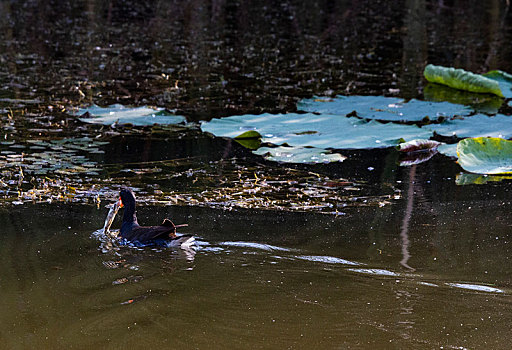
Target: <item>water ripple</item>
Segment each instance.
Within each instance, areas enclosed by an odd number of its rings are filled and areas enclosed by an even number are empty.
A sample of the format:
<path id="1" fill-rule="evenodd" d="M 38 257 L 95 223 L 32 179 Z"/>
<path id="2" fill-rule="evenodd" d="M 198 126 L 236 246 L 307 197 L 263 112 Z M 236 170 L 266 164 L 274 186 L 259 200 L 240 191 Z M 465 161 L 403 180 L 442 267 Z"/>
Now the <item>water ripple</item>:
<path id="1" fill-rule="evenodd" d="M 390 276 L 395 277 L 400 276 L 400 274 L 395 272 L 383 269 L 356 269 L 352 268 L 346 270 L 359 273 L 368 274 L 382 276 Z"/>
<path id="2" fill-rule="evenodd" d="M 505 291 L 501 289 L 482 285 L 475 284 L 459 283 L 444 283 L 447 285 L 451 287 L 458 288 L 475 291 L 491 293 L 505 293 Z"/>
<path id="3" fill-rule="evenodd" d="M 330 256 L 322 256 L 302 255 L 298 255 L 294 258 L 315 262 L 319 262 L 333 264 L 339 264 L 356 266 L 359 265 L 364 265 L 361 263 L 355 262 L 343 259 Z"/>
<path id="4" fill-rule="evenodd" d="M 290 249 L 271 245 L 251 242 L 231 241 L 227 241 L 225 242 L 220 242 L 219 245 L 229 246 L 236 247 L 243 247 L 257 249 L 268 251 L 280 251 L 287 252 L 291 251 Z"/>

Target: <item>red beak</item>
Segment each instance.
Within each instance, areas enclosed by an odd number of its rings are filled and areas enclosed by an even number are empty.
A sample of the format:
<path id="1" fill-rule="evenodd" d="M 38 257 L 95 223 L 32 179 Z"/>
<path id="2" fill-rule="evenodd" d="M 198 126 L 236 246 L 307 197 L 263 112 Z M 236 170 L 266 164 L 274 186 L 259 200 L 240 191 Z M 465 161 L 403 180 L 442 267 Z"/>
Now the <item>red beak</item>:
<path id="1" fill-rule="evenodd" d="M 122 200 L 120 196 L 118 201 L 119 203 L 119 208 L 123 208 L 124 206 L 122 202 Z"/>

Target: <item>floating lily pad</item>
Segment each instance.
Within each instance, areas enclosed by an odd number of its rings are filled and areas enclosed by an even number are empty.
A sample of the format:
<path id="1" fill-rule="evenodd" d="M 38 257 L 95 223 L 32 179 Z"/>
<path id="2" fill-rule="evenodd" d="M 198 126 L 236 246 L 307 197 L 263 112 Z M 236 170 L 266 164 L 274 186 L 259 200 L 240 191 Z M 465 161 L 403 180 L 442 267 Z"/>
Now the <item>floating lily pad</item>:
<path id="1" fill-rule="evenodd" d="M 352 112 L 357 112 L 359 111 L 367 114 L 373 110 L 380 110 L 386 108 L 390 105 L 399 104 L 404 102 L 404 100 L 399 98 L 379 96 L 347 96 L 339 95 L 334 98 L 322 97 L 317 96 L 310 99 L 304 99 L 298 102 L 297 107 L 298 110 L 323 114 L 327 114 L 340 115 L 344 116 Z"/>
<path id="2" fill-rule="evenodd" d="M 437 147 L 438 152 L 444 155 L 455 159 L 458 157 L 457 152 L 457 143 L 453 144 L 446 144 L 442 143 Z"/>
<path id="3" fill-rule="evenodd" d="M 445 85 L 457 89 L 479 93 L 487 93 L 494 94 L 501 97 L 505 97 L 501 89 L 500 85 L 497 81 L 487 77 L 460 69 L 437 66 L 430 64 L 425 67 L 424 74 L 425 78 L 430 82 Z"/>
<path id="4" fill-rule="evenodd" d="M 401 142 L 420 138 L 429 139 L 432 135 L 432 131 L 420 128 L 414 125 L 403 125 L 391 123 L 384 124 L 373 120 L 368 122 L 354 117 L 345 117 L 337 115 L 324 114 L 320 115 L 310 114 L 291 114 L 271 114 L 235 116 L 212 120 L 201 124 L 201 129 L 220 137 L 229 137 L 234 138 L 250 130 L 257 131 L 262 137 L 262 141 L 277 145 L 286 144 L 290 146 L 301 147 L 309 146 L 326 149 L 358 149 L 381 148 L 394 146 Z"/>
<path id="5" fill-rule="evenodd" d="M 424 127 L 436 132 L 437 134 L 445 136 L 456 136 L 460 138 L 473 137 L 489 137 L 512 138 L 512 117 L 500 114 L 493 116 L 489 116 L 480 114 L 460 119 L 447 120 L 440 124 L 430 125 Z"/>
<path id="6" fill-rule="evenodd" d="M 297 108 L 302 111 L 345 116 L 350 113 L 355 111 L 358 116 L 365 119 L 372 119 L 384 121 L 403 122 L 415 122 L 425 120 L 435 120 L 448 117 L 469 115 L 472 111 L 469 107 L 447 102 L 437 102 L 421 101 L 413 99 L 406 103 L 403 99 L 389 97 L 377 96 L 338 96 L 335 98 L 322 98 L 316 97 L 312 99 L 304 99 L 298 103 Z"/>
<path id="7" fill-rule="evenodd" d="M 508 141 L 500 138 L 490 138 L 481 137 L 477 138 L 470 138 L 459 141 L 457 148 L 458 158 L 458 162 L 464 170 L 472 173 L 483 174 L 512 174 L 512 141 Z"/>
<path id="8" fill-rule="evenodd" d="M 81 116 L 80 120 L 89 123 L 110 125 L 114 123 L 125 124 L 131 124 L 139 126 L 158 124 L 178 124 L 186 121 L 186 118 L 182 116 L 172 114 L 162 108 L 137 107 L 133 108 L 122 106 L 124 105 L 116 104 L 105 108 L 94 105 L 90 107 L 82 109 L 79 109 L 77 114 Z"/>
<path id="9" fill-rule="evenodd" d="M 337 153 L 328 153 L 325 149 L 281 146 L 273 148 L 267 147 L 262 147 L 252 153 L 264 156 L 268 160 L 289 163 L 296 163 L 311 164 L 318 163 L 341 162 L 347 158 Z"/>

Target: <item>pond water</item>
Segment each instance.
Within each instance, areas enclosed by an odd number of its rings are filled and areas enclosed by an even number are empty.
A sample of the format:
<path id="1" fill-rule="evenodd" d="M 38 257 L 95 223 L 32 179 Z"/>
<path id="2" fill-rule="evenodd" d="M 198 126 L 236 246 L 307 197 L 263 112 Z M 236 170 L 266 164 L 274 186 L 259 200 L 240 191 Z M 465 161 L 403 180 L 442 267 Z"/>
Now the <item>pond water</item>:
<path id="1" fill-rule="evenodd" d="M 192 207 L 143 207 L 138 214 L 146 223 L 156 223 L 159 218 L 169 216 L 180 222 L 188 222 L 199 243 L 195 251 L 123 247 L 115 253 L 102 253 L 93 232 L 100 227 L 106 211 L 78 205 L 31 205 L 2 211 L 0 219 L 4 228 L 0 241 L 2 267 L 2 341 L 5 348 L 139 347 L 196 348 L 466 348 L 507 348 L 510 341 L 508 334 L 512 308 L 509 297 L 512 293 L 509 201 L 456 200 L 448 202 L 430 202 L 418 197 L 406 230 L 402 228 L 408 209 L 399 204 L 384 212 L 374 207 L 359 208 L 337 218 L 320 214 L 290 213 L 270 213 L 252 210 L 230 212 Z"/>
<path id="2" fill-rule="evenodd" d="M 233 141 L 202 133 L 195 122 L 236 114 L 295 111 L 298 100 L 315 95 L 360 94 L 423 99 L 422 69 L 427 62 L 481 72 L 498 68 L 512 73 L 510 12 L 506 1 L 319 1 L 314 3 L 218 1 L 22 1 L 0 0 L 0 167 L 0 261 L 1 348 L 171 348 L 180 349 L 273 348 L 508 349 L 512 340 L 511 182 L 469 177 L 453 160 L 438 153 L 426 163 L 399 167 L 400 155 L 395 149 L 343 151 L 345 162 L 316 165 L 285 165 L 265 160 Z M 192 249 L 137 248 L 125 246 L 103 253 L 96 231 L 102 227 L 110 204 L 122 186 L 132 186 L 139 200 L 139 222 L 153 226 L 166 217 L 190 225 L 181 232 L 195 234 L 197 245 Z M 90 104 L 159 105 L 186 117 L 187 126 L 104 126 L 84 124 L 68 111 Z M 511 114 L 505 103 L 499 113 Z M 121 226 L 118 217 L 112 228 Z"/>

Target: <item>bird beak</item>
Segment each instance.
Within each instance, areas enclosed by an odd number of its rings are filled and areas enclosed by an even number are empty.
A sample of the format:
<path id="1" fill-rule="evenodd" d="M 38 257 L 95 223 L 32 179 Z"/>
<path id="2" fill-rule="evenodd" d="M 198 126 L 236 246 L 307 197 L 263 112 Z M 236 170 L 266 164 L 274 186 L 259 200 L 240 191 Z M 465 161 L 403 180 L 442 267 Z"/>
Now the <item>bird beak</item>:
<path id="1" fill-rule="evenodd" d="M 119 205 L 119 208 L 123 208 L 124 206 L 122 202 L 121 196 L 118 201 Z"/>

